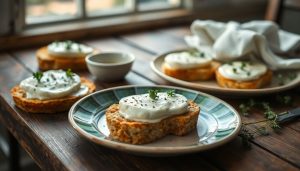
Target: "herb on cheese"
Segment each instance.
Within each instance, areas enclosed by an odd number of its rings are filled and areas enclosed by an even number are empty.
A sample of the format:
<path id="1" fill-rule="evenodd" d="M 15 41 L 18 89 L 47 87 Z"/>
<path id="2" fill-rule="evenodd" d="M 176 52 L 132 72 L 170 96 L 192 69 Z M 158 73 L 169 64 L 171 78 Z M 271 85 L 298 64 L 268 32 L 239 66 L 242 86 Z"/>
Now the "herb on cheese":
<path id="1" fill-rule="evenodd" d="M 71 70 L 70 68 L 66 71 L 66 75 L 67 77 L 72 79 L 74 74 Z"/>
<path id="2" fill-rule="evenodd" d="M 174 97 L 175 95 L 175 90 L 169 90 L 168 92 L 167 90 L 167 95 L 170 97 Z"/>
<path id="3" fill-rule="evenodd" d="M 43 78 L 43 73 L 41 72 L 35 72 L 34 74 L 33 72 L 33 77 L 40 83 L 42 76 Z"/>
<path id="4" fill-rule="evenodd" d="M 151 99 L 156 100 L 158 97 L 158 95 L 157 95 L 159 91 L 160 90 L 148 90 L 149 96 Z"/>

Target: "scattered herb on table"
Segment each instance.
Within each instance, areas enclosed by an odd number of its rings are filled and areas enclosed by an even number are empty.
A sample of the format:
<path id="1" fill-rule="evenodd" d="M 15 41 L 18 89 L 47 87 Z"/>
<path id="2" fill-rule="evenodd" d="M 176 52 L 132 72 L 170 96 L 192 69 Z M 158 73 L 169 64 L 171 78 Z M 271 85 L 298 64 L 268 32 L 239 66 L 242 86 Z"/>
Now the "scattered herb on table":
<path id="1" fill-rule="evenodd" d="M 291 105 L 293 101 L 292 97 L 288 95 L 276 95 L 276 101 L 280 103 L 281 104 L 287 105 Z"/>
<path id="2" fill-rule="evenodd" d="M 278 73 L 276 76 L 278 81 L 278 84 L 282 86 L 283 85 L 287 84 L 288 82 L 292 81 L 297 78 L 297 74 L 294 72 L 289 72 L 288 74 L 284 75 L 282 73 Z"/>
<path id="3" fill-rule="evenodd" d="M 278 122 L 278 114 L 275 113 L 269 104 L 270 103 L 264 102 L 256 102 L 252 99 L 251 98 L 248 102 L 240 104 L 239 107 L 240 111 L 243 116 L 249 116 L 249 113 L 252 109 L 255 106 L 260 108 L 263 109 L 265 119 L 259 121 L 244 123 L 243 122 L 241 130 L 239 134 L 239 135 L 242 140 L 243 145 L 248 148 L 252 146 L 251 145 L 250 141 L 254 139 L 257 136 L 265 136 L 269 135 L 269 129 L 274 130 L 272 131 L 278 132 L 281 128 Z M 279 104 L 284 105 L 290 105 L 292 101 L 292 97 L 287 95 L 285 95 L 281 96 L 277 95 L 276 100 Z"/>
<path id="4" fill-rule="evenodd" d="M 35 72 L 34 74 L 33 72 L 33 76 L 36 80 L 37 79 L 38 82 L 40 83 L 42 76 L 43 78 L 43 73 L 41 72 Z"/>

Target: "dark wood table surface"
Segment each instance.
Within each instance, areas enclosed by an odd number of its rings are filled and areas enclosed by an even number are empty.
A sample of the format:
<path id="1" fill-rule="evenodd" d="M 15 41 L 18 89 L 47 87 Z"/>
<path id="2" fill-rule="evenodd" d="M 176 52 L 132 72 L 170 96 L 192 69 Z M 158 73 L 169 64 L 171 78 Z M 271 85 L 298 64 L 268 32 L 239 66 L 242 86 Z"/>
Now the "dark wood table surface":
<path id="1" fill-rule="evenodd" d="M 93 143 L 80 136 L 72 127 L 68 121 L 67 113 L 53 114 L 32 114 L 21 111 L 15 106 L 10 93 L 11 88 L 25 78 L 32 75 L 32 72 L 38 71 L 37 62 L 35 56 L 36 47 L 31 49 L 9 51 L 0 53 L 0 72 L 1 96 L 0 100 L 1 104 L 0 118 L 1 122 L 16 138 L 20 144 L 43 170 L 164 170 L 248 170 L 252 171 L 261 170 L 283 170 L 287 171 L 300 169 L 300 124 L 299 119 L 283 125 L 280 133 L 272 133 L 268 136 L 259 136 L 251 141 L 252 149 L 247 149 L 242 145 L 240 137 L 236 137 L 233 141 L 217 148 L 204 152 L 172 157 L 146 157 L 129 154 L 100 146 Z M 156 55 L 172 50 L 186 47 L 183 36 L 190 34 L 188 26 L 175 27 L 156 30 L 149 30 L 133 34 L 112 36 L 83 41 L 82 42 L 102 51 L 118 51 L 131 52 L 136 56 L 136 60 L 131 71 L 123 81 L 112 83 L 105 83 L 97 81 L 88 72 L 78 73 L 87 77 L 95 82 L 97 86 L 97 90 L 124 85 L 172 85 L 155 74 L 151 69 L 149 63 Z M 294 100 L 292 105 L 276 105 L 273 95 L 261 97 L 255 97 L 254 100 L 264 100 L 269 101 L 275 111 L 280 112 L 300 106 L 299 86 L 291 90 L 280 94 L 282 96 L 287 95 L 291 96 Z M 262 110 L 255 109 L 250 116 L 242 117 L 243 122 L 256 121 L 264 118 Z M 233 99 L 230 96 L 221 98 L 231 104 L 237 109 L 240 103 L 247 100 L 249 98 L 239 99 Z"/>

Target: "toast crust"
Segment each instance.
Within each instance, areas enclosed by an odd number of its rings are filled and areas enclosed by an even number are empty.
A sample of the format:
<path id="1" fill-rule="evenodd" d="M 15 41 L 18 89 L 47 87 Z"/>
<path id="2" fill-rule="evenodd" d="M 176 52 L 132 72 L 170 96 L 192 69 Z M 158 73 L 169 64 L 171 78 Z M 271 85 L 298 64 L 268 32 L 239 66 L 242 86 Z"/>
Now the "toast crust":
<path id="1" fill-rule="evenodd" d="M 228 88 L 245 89 L 256 89 L 261 88 L 271 83 L 273 73 L 271 70 L 267 70 L 267 71 L 265 74 L 258 78 L 254 80 L 246 81 L 238 81 L 226 78 L 222 76 L 218 70 L 216 72 L 216 79 L 219 86 Z"/>
<path id="2" fill-rule="evenodd" d="M 65 70 L 71 68 L 73 72 L 74 71 L 86 70 L 87 68 L 85 60 L 85 56 L 73 58 L 60 56 L 54 56 L 49 54 L 48 51 L 47 46 L 45 46 L 41 48 L 36 52 L 37 61 L 38 59 L 39 68 L 42 70 L 52 70 L 61 69 Z"/>
<path id="3" fill-rule="evenodd" d="M 18 85 L 11 89 L 11 94 L 15 103 L 16 106 L 25 111 L 31 113 L 57 113 L 61 112 L 68 111 L 73 104 L 78 100 L 84 96 L 69 96 L 61 98 L 44 100 L 34 99 L 28 99 L 25 97 L 26 95 L 25 91 Z M 88 94 L 94 92 L 96 88 L 95 84 L 88 80 L 82 77 L 81 80 L 81 84 L 82 84 L 86 85 L 89 89 Z"/>
<path id="4" fill-rule="evenodd" d="M 200 109 L 196 103 L 189 101 L 188 113 L 183 114 L 169 117 L 164 119 L 159 122 L 155 123 L 148 123 L 128 120 L 122 117 L 119 113 L 119 104 L 114 104 L 109 107 L 106 111 L 106 119 L 108 127 L 110 131 L 110 137 L 115 140 L 127 143 L 134 144 L 142 144 L 149 143 L 170 134 L 181 136 L 185 135 L 194 130 L 197 124 Z"/>
<path id="5" fill-rule="evenodd" d="M 209 80 L 214 78 L 215 72 L 220 65 L 220 63 L 213 61 L 210 66 L 205 67 L 188 69 L 174 69 L 170 67 L 164 63 L 162 67 L 162 71 L 167 75 L 181 80 L 190 81 L 200 81 Z"/>

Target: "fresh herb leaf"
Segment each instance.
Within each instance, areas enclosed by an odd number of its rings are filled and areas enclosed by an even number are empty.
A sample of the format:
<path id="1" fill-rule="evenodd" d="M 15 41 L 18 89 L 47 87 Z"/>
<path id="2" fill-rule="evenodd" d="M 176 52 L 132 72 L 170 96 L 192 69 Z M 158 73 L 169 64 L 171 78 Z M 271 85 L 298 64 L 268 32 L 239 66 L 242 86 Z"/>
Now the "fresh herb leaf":
<path id="1" fill-rule="evenodd" d="M 200 57 L 203 57 L 201 58 L 205 57 L 205 53 L 201 52 L 200 55 Z"/>
<path id="2" fill-rule="evenodd" d="M 69 40 L 65 42 L 65 46 L 66 50 L 70 50 L 72 46 L 73 42 Z"/>
<path id="3" fill-rule="evenodd" d="M 43 77 L 43 73 L 41 72 L 35 72 L 34 74 L 33 72 L 33 76 L 36 80 L 37 79 L 38 82 L 40 82 L 42 77 Z"/>
<path id="4" fill-rule="evenodd" d="M 277 102 L 279 102 L 281 104 L 287 105 L 291 105 L 293 101 L 292 97 L 288 95 L 277 95 L 276 98 Z"/>
<path id="5" fill-rule="evenodd" d="M 296 77 L 297 79 L 297 74 L 293 72 L 289 73 L 288 74 L 288 78 L 290 81 L 295 79 Z"/>
<path id="6" fill-rule="evenodd" d="M 246 68 L 247 63 L 245 62 L 241 62 L 241 64 L 240 69 L 243 70 L 244 70 L 245 66 Z"/>
<path id="7" fill-rule="evenodd" d="M 167 90 L 167 95 L 170 97 L 174 97 L 175 95 L 175 90 L 169 90 L 168 92 Z"/>
<path id="8" fill-rule="evenodd" d="M 237 73 L 237 69 L 236 68 L 232 68 L 232 71 L 235 73 Z"/>
<path id="9" fill-rule="evenodd" d="M 156 100 L 158 98 L 158 94 L 159 90 L 156 89 L 156 90 L 151 89 L 153 90 L 148 90 L 149 96 L 151 99 Z"/>
<path id="10" fill-rule="evenodd" d="M 239 107 L 243 115 L 249 115 L 249 113 L 254 106 L 258 107 L 264 110 L 264 114 L 266 119 L 258 121 L 253 122 L 243 123 L 241 131 L 239 135 L 241 137 L 243 145 L 248 148 L 252 145 L 251 144 L 250 141 L 254 139 L 257 136 L 265 136 L 269 135 L 269 134 L 268 130 L 272 129 L 275 132 L 279 132 L 281 128 L 278 122 L 278 116 L 272 109 L 268 102 L 256 102 L 252 99 L 250 99 L 247 103 L 243 103 L 239 105 Z M 284 105 L 288 102 L 292 101 L 292 98 L 289 96 L 285 96 L 287 97 L 282 99 L 279 102 Z"/>
<path id="11" fill-rule="evenodd" d="M 66 76 L 69 78 L 73 79 L 74 74 L 71 70 L 70 67 L 66 72 Z"/>
<path id="12" fill-rule="evenodd" d="M 240 138 L 241 136 L 242 142 L 244 146 L 245 147 L 250 149 L 251 147 L 251 143 L 250 141 L 254 139 L 254 134 L 249 131 L 251 130 L 246 129 L 246 128 L 243 124 L 240 132 L 239 134 Z"/>

